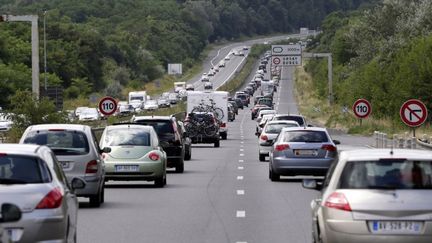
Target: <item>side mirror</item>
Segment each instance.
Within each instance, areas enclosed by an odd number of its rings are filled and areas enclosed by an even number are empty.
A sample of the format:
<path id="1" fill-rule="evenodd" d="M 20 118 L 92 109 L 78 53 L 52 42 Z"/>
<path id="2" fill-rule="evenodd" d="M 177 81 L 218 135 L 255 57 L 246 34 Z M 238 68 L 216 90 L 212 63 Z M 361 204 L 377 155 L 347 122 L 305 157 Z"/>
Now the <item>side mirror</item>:
<path id="1" fill-rule="evenodd" d="M 317 183 L 317 180 L 313 179 L 304 179 L 303 178 L 302 183 L 303 188 L 317 190 L 321 190 L 322 186 L 322 185 Z"/>
<path id="2" fill-rule="evenodd" d="M 333 143 L 336 145 L 338 145 L 342 143 L 338 140 L 333 140 Z"/>
<path id="3" fill-rule="evenodd" d="M 22 213 L 20 209 L 16 205 L 7 203 L 3 203 L 1 207 L 1 214 L 0 223 L 13 222 L 17 221 L 21 219 Z"/>
<path id="4" fill-rule="evenodd" d="M 110 153 L 111 152 L 111 148 L 109 147 L 103 147 L 105 148 L 101 149 L 101 153 Z"/>
<path id="5" fill-rule="evenodd" d="M 72 179 L 71 184 L 71 188 L 74 190 L 78 189 L 82 189 L 85 188 L 86 184 L 86 182 L 80 178 L 76 177 Z"/>
<path id="6" fill-rule="evenodd" d="M 315 127 L 313 125 L 309 124 L 308 123 L 307 127 Z"/>

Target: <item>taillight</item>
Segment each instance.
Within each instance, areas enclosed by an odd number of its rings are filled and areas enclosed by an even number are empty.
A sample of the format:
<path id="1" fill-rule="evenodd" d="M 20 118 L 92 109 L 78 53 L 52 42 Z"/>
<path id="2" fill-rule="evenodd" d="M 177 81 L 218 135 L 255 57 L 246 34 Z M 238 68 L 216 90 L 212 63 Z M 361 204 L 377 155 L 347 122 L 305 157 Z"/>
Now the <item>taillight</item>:
<path id="1" fill-rule="evenodd" d="M 265 135 L 261 135 L 260 138 L 262 140 L 267 141 L 268 139 L 269 138 Z"/>
<path id="2" fill-rule="evenodd" d="M 153 152 L 149 154 L 149 158 L 154 161 L 160 160 L 159 159 L 160 157 L 157 153 Z"/>
<path id="3" fill-rule="evenodd" d="M 335 192 L 333 192 L 327 199 L 325 203 L 325 206 L 329 208 L 332 208 L 347 211 L 352 211 L 347 199 L 346 198 L 343 193 Z"/>
<path id="4" fill-rule="evenodd" d="M 334 146 L 330 144 L 325 144 L 327 145 L 322 145 L 321 149 L 327 150 L 328 151 L 333 152 L 337 151 L 337 148 Z"/>
<path id="5" fill-rule="evenodd" d="M 60 189 L 61 188 L 55 188 L 49 192 L 38 204 L 36 207 L 36 209 L 52 209 L 60 207 L 62 203 L 63 195 Z"/>
<path id="6" fill-rule="evenodd" d="M 7 155 L 7 153 L 0 153 L 0 157 L 8 156 Z"/>
<path id="7" fill-rule="evenodd" d="M 97 173 L 98 169 L 98 164 L 96 160 L 91 160 L 93 161 L 88 162 L 86 168 L 86 172 L 84 173 L 89 174 L 93 174 Z"/>
<path id="8" fill-rule="evenodd" d="M 220 127 L 225 128 L 226 127 L 226 123 L 221 123 Z"/>
<path id="9" fill-rule="evenodd" d="M 289 148 L 289 145 L 287 144 L 279 144 L 275 146 L 275 150 L 277 151 L 281 151 L 285 150 Z"/>

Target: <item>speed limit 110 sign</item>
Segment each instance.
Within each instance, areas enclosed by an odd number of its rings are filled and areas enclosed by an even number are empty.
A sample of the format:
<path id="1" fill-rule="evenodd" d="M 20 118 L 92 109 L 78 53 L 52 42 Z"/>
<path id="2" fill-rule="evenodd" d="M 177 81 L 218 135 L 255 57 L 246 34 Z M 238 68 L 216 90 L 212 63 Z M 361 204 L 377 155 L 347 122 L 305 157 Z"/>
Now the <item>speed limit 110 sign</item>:
<path id="1" fill-rule="evenodd" d="M 352 108 L 355 115 L 357 117 L 362 119 L 368 117 L 370 114 L 372 110 L 371 105 L 366 99 L 358 99 L 354 104 Z"/>
<path id="2" fill-rule="evenodd" d="M 117 103 L 115 99 L 111 97 L 105 97 L 101 99 L 98 106 L 100 111 L 103 115 L 108 116 L 114 114 L 117 109 Z"/>

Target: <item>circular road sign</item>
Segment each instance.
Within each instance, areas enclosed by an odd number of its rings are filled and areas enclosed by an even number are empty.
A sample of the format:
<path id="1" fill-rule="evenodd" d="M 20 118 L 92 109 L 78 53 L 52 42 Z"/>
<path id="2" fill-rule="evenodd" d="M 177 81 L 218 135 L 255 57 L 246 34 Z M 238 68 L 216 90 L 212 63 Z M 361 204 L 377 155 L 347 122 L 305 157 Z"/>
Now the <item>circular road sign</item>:
<path id="1" fill-rule="evenodd" d="M 368 117 L 370 114 L 372 110 L 371 104 L 370 104 L 368 100 L 364 99 L 358 99 L 354 104 L 352 108 L 355 115 L 357 117 L 362 119 Z"/>
<path id="2" fill-rule="evenodd" d="M 102 98 L 99 102 L 99 104 L 98 106 L 100 111 L 103 115 L 108 116 L 114 114 L 117 109 L 117 103 L 115 99 L 107 96 L 107 97 Z"/>
<path id="3" fill-rule="evenodd" d="M 407 125 L 411 127 L 417 127 L 423 124 L 427 118 L 428 114 L 427 108 L 426 108 L 425 104 L 420 101 L 420 100 L 415 99 L 411 99 L 407 101 L 401 106 L 400 112 L 400 116 L 403 122 Z"/>
<path id="4" fill-rule="evenodd" d="M 274 57 L 273 60 L 273 64 L 277 65 L 280 64 L 281 61 L 279 57 Z"/>

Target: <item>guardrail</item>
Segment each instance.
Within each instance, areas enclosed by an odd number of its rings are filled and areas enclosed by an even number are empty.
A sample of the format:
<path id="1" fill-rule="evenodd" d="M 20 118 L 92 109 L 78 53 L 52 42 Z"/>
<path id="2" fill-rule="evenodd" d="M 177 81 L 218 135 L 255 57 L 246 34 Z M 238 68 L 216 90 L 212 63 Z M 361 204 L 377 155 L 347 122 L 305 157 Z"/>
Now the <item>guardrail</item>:
<path id="1" fill-rule="evenodd" d="M 391 138 L 388 134 L 382 132 L 376 131 L 375 131 L 373 137 L 374 135 L 375 143 L 375 148 L 399 148 L 416 149 L 417 147 L 417 138 L 415 137 L 410 136 L 407 132 L 403 135 L 398 134 L 394 134 Z"/>

